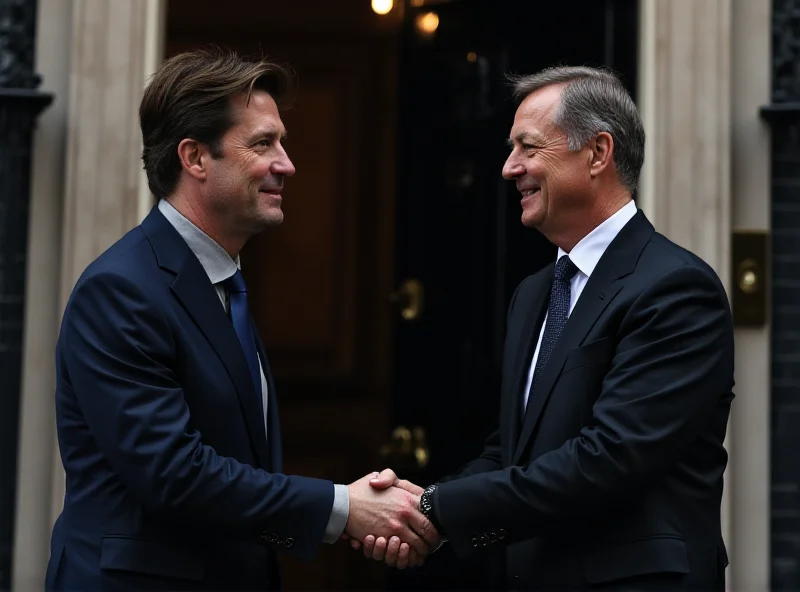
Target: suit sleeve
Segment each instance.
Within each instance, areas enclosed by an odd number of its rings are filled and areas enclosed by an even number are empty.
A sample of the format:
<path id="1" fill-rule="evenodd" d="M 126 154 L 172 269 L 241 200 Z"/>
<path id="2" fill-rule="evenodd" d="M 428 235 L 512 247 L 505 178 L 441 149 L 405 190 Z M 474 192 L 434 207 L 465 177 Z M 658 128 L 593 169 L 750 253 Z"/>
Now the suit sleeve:
<path id="1" fill-rule="evenodd" d="M 686 266 L 672 271 L 654 283 L 637 299 L 621 322 L 616 353 L 593 410 L 592 422 L 561 447 L 539 457 L 527 465 L 467 477 L 440 485 L 435 506 L 440 521 L 459 555 L 472 551 L 472 537 L 504 528 L 507 544 L 537 536 L 555 523 L 585 513 L 603 511 L 676 462 L 691 443 L 708 427 L 710 419 L 732 386 L 733 366 L 733 327 L 724 289 L 709 270 Z"/>
<path id="2" fill-rule="evenodd" d="M 62 371 L 67 373 L 87 426 L 106 460 L 126 487 L 150 510 L 190 521 L 196 526 L 223 529 L 237 536 L 261 542 L 273 534 L 294 542 L 281 545 L 282 551 L 310 559 L 316 554 L 330 516 L 335 490 L 331 482 L 303 477 L 272 474 L 220 455 L 202 442 L 200 434 L 189 426 L 189 409 L 173 369 L 178 361 L 170 327 L 135 282 L 118 274 L 104 273 L 80 280 L 65 313 L 59 346 L 63 359 Z"/>
<path id="3" fill-rule="evenodd" d="M 487 437 L 481 455 L 460 468 L 456 473 L 443 478 L 438 482 L 443 483 L 476 474 L 499 470 L 503 468 L 501 452 L 501 446 L 500 429 L 498 428 Z M 511 321 L 513 312 L 517 297 L 520 291 L 526 282 L 522 281 L 516 288 L 510 300 L 507 315 L 507 328 Z"/>

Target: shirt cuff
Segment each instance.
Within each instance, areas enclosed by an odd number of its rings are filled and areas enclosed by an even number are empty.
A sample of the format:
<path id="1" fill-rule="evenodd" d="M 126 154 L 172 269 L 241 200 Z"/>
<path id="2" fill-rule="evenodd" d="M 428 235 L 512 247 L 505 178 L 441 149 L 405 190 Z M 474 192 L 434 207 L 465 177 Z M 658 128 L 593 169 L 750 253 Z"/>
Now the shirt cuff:
<path id="1" fill-rule="evenodd" d="M 323 542 L 328 544 L 332 544 L 338 541 L 345 529 L 349 515 L 349 493 L 346 485 L 334 484 L 334 501 L 330 517 L 326 527 Z"/>

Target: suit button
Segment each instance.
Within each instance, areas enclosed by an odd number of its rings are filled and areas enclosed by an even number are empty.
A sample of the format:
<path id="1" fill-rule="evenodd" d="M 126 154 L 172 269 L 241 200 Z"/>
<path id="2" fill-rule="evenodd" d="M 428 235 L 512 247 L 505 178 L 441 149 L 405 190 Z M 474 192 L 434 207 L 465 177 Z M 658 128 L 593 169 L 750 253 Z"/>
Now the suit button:
<path id="1" fill-rule="evenodd" d="M 279 541 L 279 536 L 274 533 L 270 533 L 269 537 L 269 541 L 270 543 L 275 544 Z"/>
<path id="2" fill-rule="evenodd" d="M 480 546 L 478 541 L 477 537 L 473 537 L 472 541 L 473 547 L 475 547 L 476 548 Z"/>
<path id="3" fill-rule="evenodd" d="M 497 530 L 497 534 L 500 540 L 504 539 L 505 538 L 507 534 L 506 530 L 502 529 Z"/>
<path id="4" fill-rule="evenodd" d="M 292 547 L 294 543 L 294 539 L 290 537 L 287 537 L 284 542 L 285 546 L 288 548 L 292 548 Z"/>

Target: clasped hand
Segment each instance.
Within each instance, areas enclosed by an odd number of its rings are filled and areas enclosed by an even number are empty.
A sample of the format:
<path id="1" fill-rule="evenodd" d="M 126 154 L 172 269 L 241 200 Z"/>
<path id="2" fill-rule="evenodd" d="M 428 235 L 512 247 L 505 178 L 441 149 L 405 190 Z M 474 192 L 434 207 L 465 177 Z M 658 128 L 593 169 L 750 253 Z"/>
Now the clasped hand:
<path id="1" fill-rule="evenodd" d="M 348 486 L 350 508 L 345 533 L 342 538 L 349 540 L 354 549 L 362 548 L 366 557 L 400 569 L 422 565 L 426 557 L 440 545 L 440 536 L 429 520 L 419 512 L 419 498 L 424 489 L 407 481 L 397 479 L 393 471 L 386 469 L 381 474 L 371 473 Z"/>

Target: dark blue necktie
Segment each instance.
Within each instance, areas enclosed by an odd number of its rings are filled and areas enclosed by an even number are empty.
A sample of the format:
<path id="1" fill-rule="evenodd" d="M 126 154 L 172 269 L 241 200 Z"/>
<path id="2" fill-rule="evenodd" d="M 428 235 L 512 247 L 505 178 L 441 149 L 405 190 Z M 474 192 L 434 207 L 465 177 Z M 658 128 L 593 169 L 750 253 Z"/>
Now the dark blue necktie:
<path id="1" fill-rule="evenodd" d="M 246 287 L 240 270 L 237 269 L 236 274 L 224 281 L 224 285 L 229 293 L 230 313 L 236 334 L 244 352 L 256 394 L 260 398 L 262 394 L 261 385 L 261 375 L 256 346 L 254 330 L 250 319 L 247 298 Z"/>
<path id="2" fill-rule="evenodd" d="M 571 280 L 578 270 L 572 261 L 565 255 L 556 262 L 544 330 L 528 398 L 528 405 L 534 394 L 537 382 L 553 351 L 567 321 L 571 295 Z"/>

